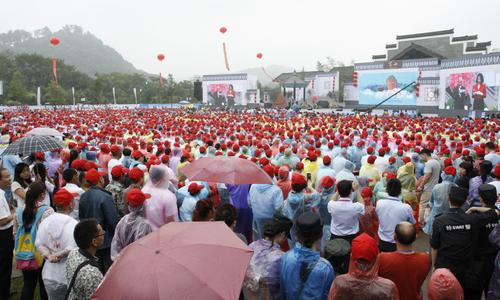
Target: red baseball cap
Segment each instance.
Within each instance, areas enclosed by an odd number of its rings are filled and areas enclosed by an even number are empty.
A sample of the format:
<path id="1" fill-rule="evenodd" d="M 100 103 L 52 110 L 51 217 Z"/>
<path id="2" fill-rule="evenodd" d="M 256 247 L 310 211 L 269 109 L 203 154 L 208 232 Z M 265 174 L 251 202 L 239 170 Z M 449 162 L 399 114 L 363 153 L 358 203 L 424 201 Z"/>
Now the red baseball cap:
<path id="1" fill-rule="evenodd" d="M 140 169 L 137 167 L 133 167 L 129 172 L 129 178 L 133 180 L 137 181 L 144 177 L 144 172 Z"/>
<path id="2" fill-rule="evenodd" d="M 130 172 L 129 171 L 129 170 L 120 165 L 119 165 L 112 167 L 111 173 L 112 177 L 120 177 L 125 174 Z"/>
<path id="3" fill-rule="evenodd" d="M 302 185 L 306 183 L 306 177 L 300 173 L 294 172 L 291 179 L 291 184 L 297 184 Z"/>
<path id="4" fill-rule="evenodd" d="M 204 187 L 205 186 L 200 185 L 195 182 L 193 182 L 189 185 L 188 190 L 189 193 L 194 195 L 201 191 Z"/>
<path id="5" fill-rule="evenodd" d="M 90 169 L 85 175 L 85 179 L 89 182 L 93 184 L 97 184 L 98 183 L 100 178 L 106 175 L 106 172 L 99 172 L 95 169 Z"/>
<path id="6" fill-rule="evenodd" d="M 321 186 L 326 189 L 329 189 L 334 186 L 335 183 L 335 179 L 329 176 L 326 176 L 321 179 Z"/>
<path id="7" fill-rule="evenodd" d="M 325 166 L 330 165 L 331 161 L 331 160 L 330 156 L 327 155 L 323 157 L 323 163 Z"/>
<path id="8" fill-rule="evenodd" d="M 70 192 L 63 188 L 59 190 L 59 191 L 55 193 L 53 199 L 53 203 L 55 206 L 66 207 L 70 205 L 77 194 L 70 193 Z"/>
<path id="9" fill-rule="evenodd" d="M 130 190 L 127 195 L 127 201 L 130 205 L 135 206 L 139 206 L 143 204 L 145 200 L 151 198 L 151 195 L 149 194 L 143 193 L 140 189 L 136 188 L 134 188 Z"/>
<path id="10" fill-rule="evenodd" d="M 357 260 L 362 259 L 372 262 L 377 258 L 379 252 L 377 247 L 377 243 L 372 237 L 365 233 L 361 234 L 352 241 L 352 249 L 351 254 L 353 259 Z"/>
<path id="11" fill-rule="evenodd" d="M 117 154 L 121 151 L 120 147 L 116 145 L 112 145 L 110 149 L 110 152 L 113 154 Z"/>
<path id="12" fill-rule="evenodd" d="M 367 161 L 369 164 L 373 164 L 375 161 L 377 157 L 373 155 L 370 155 L 367 160 Z"/>
<path id="13" fill-rule="evenodd" d="M 268 164 L 264 166 L 263 169 L 271 178 L 274 177 L 274 169 L 272 165 Z"/>
<path id="14" fill-rule="evenodd" d="M 139 159 L 142 155 L 143 156 L 142 152 L 138 150 L 134 150 L 132 153 L 132 157 L 135 159 Z"/>

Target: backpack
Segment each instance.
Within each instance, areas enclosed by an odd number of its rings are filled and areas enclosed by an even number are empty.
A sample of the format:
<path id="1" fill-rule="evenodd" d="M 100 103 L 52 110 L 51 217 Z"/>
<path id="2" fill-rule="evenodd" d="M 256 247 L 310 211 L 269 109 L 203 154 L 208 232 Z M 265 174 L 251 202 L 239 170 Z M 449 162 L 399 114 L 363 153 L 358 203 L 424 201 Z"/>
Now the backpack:
<path id="1" fill-rule="evenodd" d="M 47 205 L 41 205 L 38 209 L 34 219 L 28 232 L 26 232 L 24 227 L 22 218 L 23 210 L 22 208 L 19 208 L 17 213 L 18 215 L 19 224 L 17 229 L 15 243 L 14 253 L 16 260 L 16 265 L 17 269 L 22 270 L 34 270 L 38 269 L 42 266 L 43 262 L 43 258 L 39 251 L 37 251 L 35 247 L 35 243 L 37 231 L 37 227 L 36 225 L 40 219 L 42 215 L 48 207 Z"/>

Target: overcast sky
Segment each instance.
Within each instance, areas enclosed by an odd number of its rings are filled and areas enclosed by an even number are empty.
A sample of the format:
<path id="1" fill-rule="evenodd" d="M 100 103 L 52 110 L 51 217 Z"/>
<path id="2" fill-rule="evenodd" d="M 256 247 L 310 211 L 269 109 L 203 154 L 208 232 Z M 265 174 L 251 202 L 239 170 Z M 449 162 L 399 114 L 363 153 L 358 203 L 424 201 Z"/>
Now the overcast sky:
<path id="1" fill-rule="evenodd" d="M 385 54 L 385 44 L 395 42 L 396 35 L 448 29 L 455 28 L 455 35 L 479 34 L 479 41 L 492 41 L 494 48 L 500 48 L 500 0 L 350 0 L 346 1 L 322 0 L 311 1 L 281 0 L 154 0 L 91 0 L 79 1 L 57 0 L 27 0 L 17 1 L 3 0 L 0 6 L 0 32 L 16 29 L 34 30 L 47 26 L 54 32 L 67 24 L 79 25 L 94 34 L 106 44 L 114 48 L 136 67 L 151 73 L 171 73 L 177 78 L 183 79 L 195 75 L 218 73 L 225 73 L 222 50 L 223 39 L 227 42 L 230 67 L 235 71 L 247 68 L 271 65 L 280 65 L 309 70 L 314 69 L 317 61 L 329 56 L 346 63 L 370 61 L 373 54 Z M 166 58 L 161 65 L 156 59 L 157 53 L 164 53 Z M 227 26 L 228 32 L 224 35 L 219 33 L 220 26 Z M 259 51 L 264 55 L 260 62 L 255 56 Z"/>

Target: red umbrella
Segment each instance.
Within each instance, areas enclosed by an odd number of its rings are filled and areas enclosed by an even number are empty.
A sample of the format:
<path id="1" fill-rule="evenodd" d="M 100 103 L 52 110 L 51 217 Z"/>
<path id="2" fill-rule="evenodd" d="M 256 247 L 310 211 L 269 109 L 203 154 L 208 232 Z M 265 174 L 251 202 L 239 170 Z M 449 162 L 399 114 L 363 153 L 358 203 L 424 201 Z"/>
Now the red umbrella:
<path id="1" fill-rule="evenodd" d="M 262 170 L 258 165 L 248 160 L 236 157 L 229 157 L 217 156 L 215 157 L 206 157 L 196 160 L 182 169 L 181 171 L 186 177 L 192 181 L 201 181 L 232 184 L 273 184 L 272 180 L 267 173 Z"/>
<path id="2" fill-rule="evenodd" d="M 238 299 L 245 274 L 253 252 L 230 229 L 224 222 L 172 222 L 156 231 L 126 247 L 119 256 L 106 275 L 92 299 L 121 300 L 127 300 L 146 299 L 150 300 L 165 299 Z"/>

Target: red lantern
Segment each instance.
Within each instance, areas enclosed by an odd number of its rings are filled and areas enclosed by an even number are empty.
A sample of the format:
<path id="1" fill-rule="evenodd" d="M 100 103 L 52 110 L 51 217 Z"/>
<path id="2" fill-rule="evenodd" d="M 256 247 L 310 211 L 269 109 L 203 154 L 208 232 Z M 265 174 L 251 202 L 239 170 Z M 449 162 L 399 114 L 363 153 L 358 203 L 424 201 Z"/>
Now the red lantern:
<path id="1" fill-rule="evenodd" d="M 223 34 L 225 34 L 227 32 L 227 28 L 226 27 L 222 27 L 218 30 Z"/>
<path id="2" fill-rule="evenodd" d="M 164 60 L 165 59 L 165 55 L 160 53 L 160 54 L 157 55 L 157 58 L 160 62 Z"/>
<path id="3" fill-rule="evenodd" d="M 262 59 L 263 55 L 262 53 L 257 53 L 256 57 L 259 59 Z"/>
<path id="4" fill-rule="evenodd" d="M 53 46 L 57 46 L 60 42 L 60 40 L 58 38 L 54 37 L 53 36 L 50 40 L 50 42 Z"/>
<path id="5" fill-rule="evenodd" d="M 358 85 L 358 74 L 357 72 L 353 72 L 352 77 L 352 83 L 354 87 L 357 87 Z"/>

